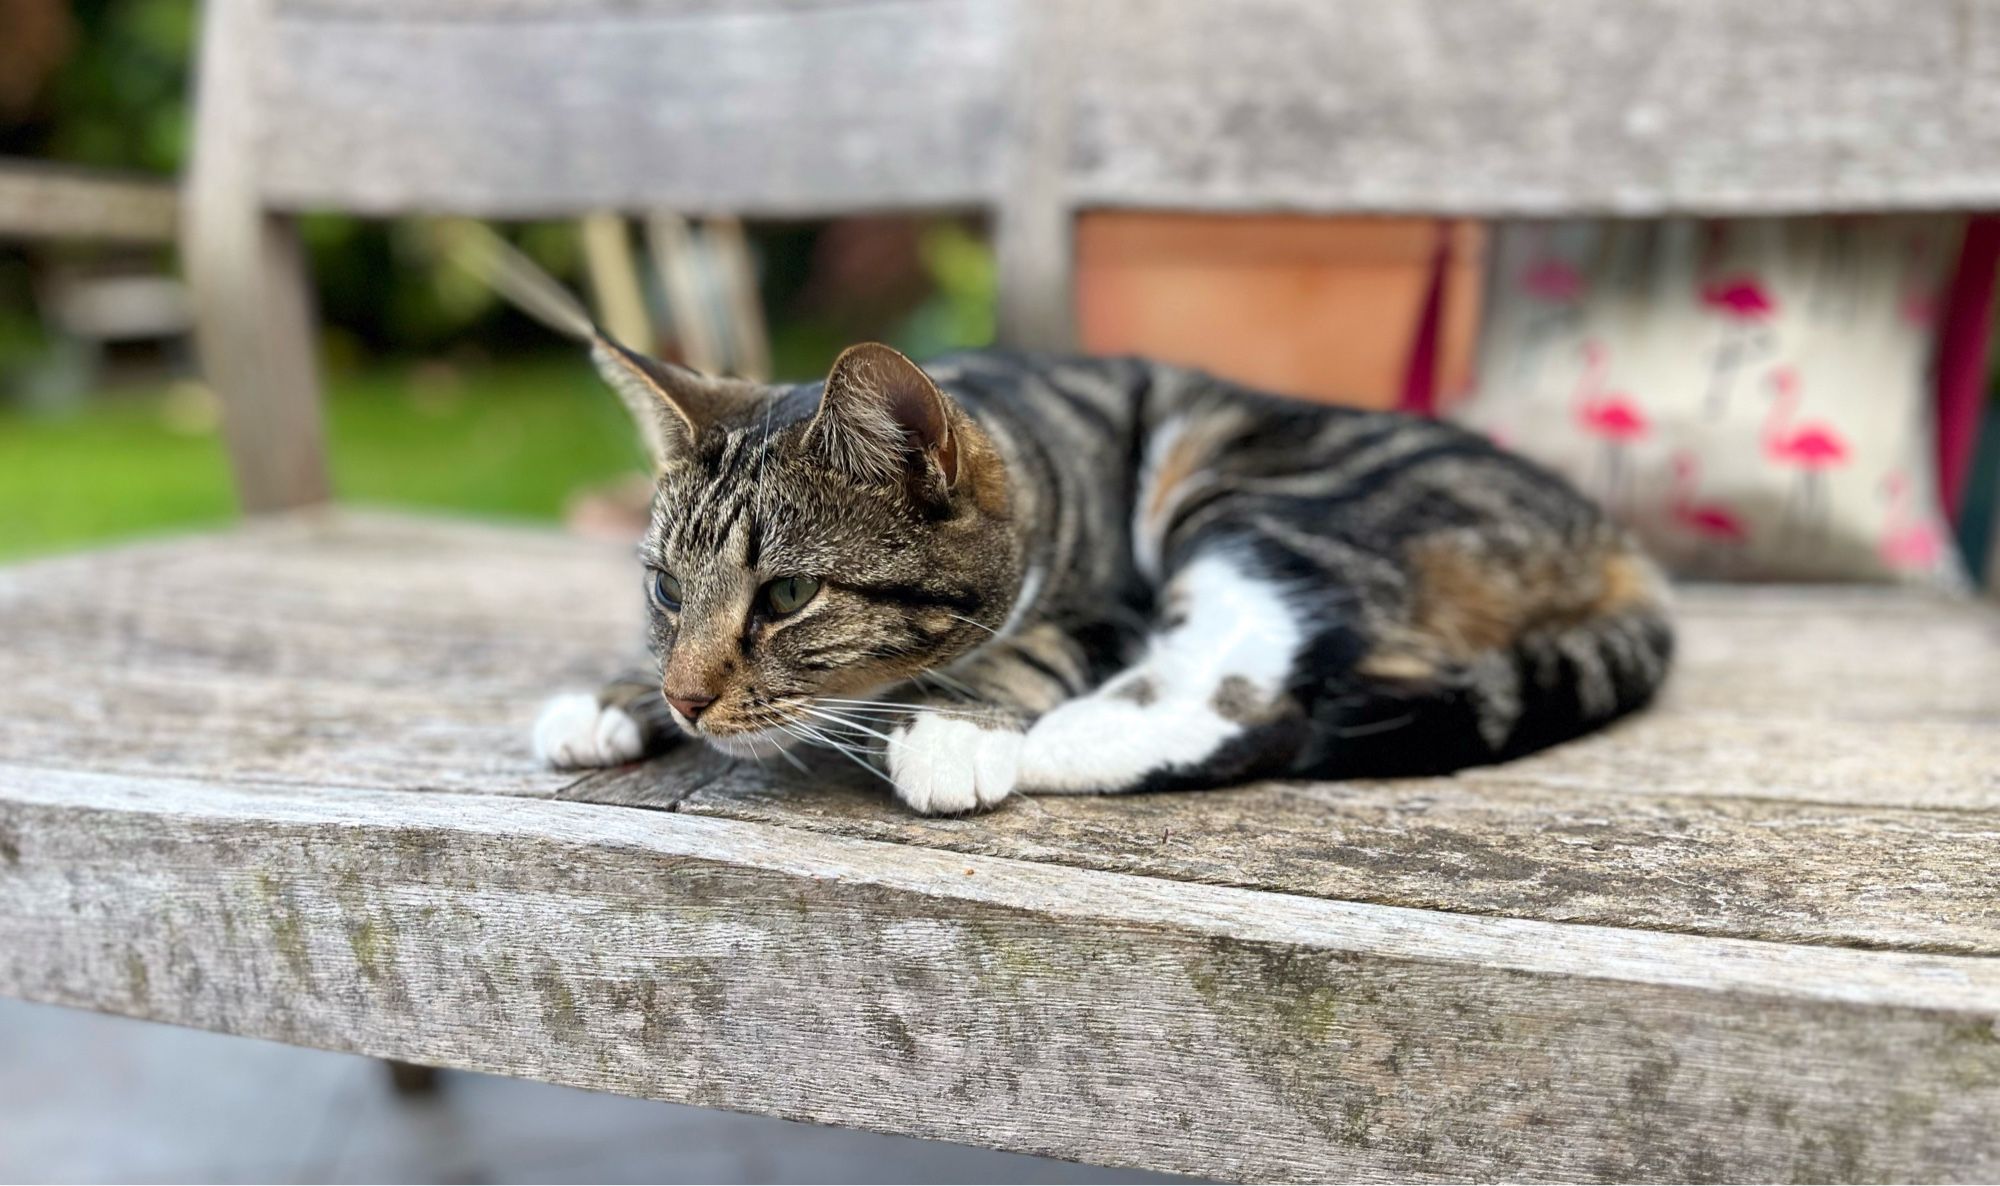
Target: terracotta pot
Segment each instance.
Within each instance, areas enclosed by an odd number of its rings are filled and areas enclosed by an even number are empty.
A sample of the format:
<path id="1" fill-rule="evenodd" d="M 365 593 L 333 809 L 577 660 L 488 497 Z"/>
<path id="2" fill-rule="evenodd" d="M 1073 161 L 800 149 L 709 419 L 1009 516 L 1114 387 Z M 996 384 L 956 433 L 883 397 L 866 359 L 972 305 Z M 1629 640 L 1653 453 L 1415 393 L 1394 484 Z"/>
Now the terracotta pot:
<path id="1" fill-rule="evenodd" d="M 1079 321 L 1083 347 L 1094 353 L 1138 353 L 1193 365 L 1257 387 L 1316 400 L 1374 407 L 1393 407 L 1401 394 L 1436 256 L 1441 223 L 1423 218 L 1329 218 L 1277 215 L 1230 216 L 1100 210 L 1083 215 L 1077 228 Z M 1445 273 L 1440 323 L 1439 386 L 1448 393 L 1464 386 L 1469 374 L 1478 313 L 1480 236 L 1474 224 L 1453 222 L 1451 262 Z"/>

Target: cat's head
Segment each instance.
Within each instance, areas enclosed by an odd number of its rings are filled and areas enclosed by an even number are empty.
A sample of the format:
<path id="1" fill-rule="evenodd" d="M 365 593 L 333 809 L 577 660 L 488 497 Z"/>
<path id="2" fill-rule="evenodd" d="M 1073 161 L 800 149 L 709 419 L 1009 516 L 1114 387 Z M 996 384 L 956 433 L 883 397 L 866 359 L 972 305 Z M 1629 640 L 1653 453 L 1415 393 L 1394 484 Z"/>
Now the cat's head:
<path id="1" fill-rule="evenodd" d="M 957 658 L 992 636 L 1009 614 L 1021 584 L 1021 543 L 1014 529 L 1003 460 L 981 428 L 914 363 L 887 346 L 866 343 L 843 352 L 823 384 L 783 388 L 715 378 L 638 355 L 600 337 L 593 350 L 597 366 L 647 429 L 658 472 L 651 522 L 641 547 L 653 648 L 662 665 L 663 690 L 684 726 L 730 753 L 752 754 L 766 742 L 784 745 L 822 726 L 810 710 L 818 698 L 859 699 Z"/>

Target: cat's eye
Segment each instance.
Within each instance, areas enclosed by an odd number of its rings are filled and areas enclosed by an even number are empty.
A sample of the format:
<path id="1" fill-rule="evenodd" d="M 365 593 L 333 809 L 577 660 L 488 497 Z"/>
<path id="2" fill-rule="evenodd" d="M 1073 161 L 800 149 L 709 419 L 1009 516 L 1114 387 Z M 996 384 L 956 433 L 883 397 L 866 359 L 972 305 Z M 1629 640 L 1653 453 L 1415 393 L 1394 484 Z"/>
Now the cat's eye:
<path id="1" fill-rule="evenodd" d="M 815 578 L 800 576 L 792 576 L 772 580 L 763 587 L 763 598 L 772 616 L 784 616 L 794 613 L 811 601 L 820 588 L 820 582 Z"/>
<path id="2" fill-rule="evenodd" d="M 650 590 L 655 605 L 664 610 L 677 613 L 682 607 L 682 591 L 680 583 L 676 577 L 663 571 L 654 570 Z"/>

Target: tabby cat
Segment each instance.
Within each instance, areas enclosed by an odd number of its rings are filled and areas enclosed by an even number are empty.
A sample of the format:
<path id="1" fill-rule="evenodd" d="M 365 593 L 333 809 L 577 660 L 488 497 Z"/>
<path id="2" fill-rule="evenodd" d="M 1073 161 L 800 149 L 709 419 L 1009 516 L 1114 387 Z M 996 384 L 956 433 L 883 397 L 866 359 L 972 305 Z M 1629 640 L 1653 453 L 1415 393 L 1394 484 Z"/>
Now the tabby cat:
<path id="1" fill-rule="evenodd" d="M 1447 423 L 1283 401 L 1186 369 L 1135 359 L 1076 359 L 976 351 L 921 367 L 878 343 L 847 349 L 822 384 L 774 388 L 702 375 L 632 353 L 599 335 L 594 360 L 647 429 L 659 469 L 641 554 L 656 672 L 550 702 L 536 728 L 537 751 L 556 766 L 599 766 L 639 759 L 688 732 L 731 754 L 756 757 L 804 743 L 840 749 L 882 772 L 902 802 L 924 814 L 991 808 L 1013 793 L 1102 793 L 1211 788 L 1255 778 L 1427 775 L 1514 757 L 1581 734 L 1647 702 L 1666 674 L 1673 644 L 1663 580 L 1627 535 L 1561 478 Z"/>

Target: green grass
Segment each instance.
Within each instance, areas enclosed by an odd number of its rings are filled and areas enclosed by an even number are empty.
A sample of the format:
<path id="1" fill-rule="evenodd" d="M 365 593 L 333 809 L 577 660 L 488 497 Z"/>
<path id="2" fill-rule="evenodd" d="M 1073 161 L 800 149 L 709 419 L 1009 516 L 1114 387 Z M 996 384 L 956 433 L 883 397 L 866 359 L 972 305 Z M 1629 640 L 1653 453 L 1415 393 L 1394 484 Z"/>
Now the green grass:
<path id="1" fill-rule="evenodd" d="M 640 451 L 623 411 L 582 363 L 563 358 L 459 368 L 436 365 L 366 371 L 330 382 L 327 415 L 336 496 L 344 502 L 437 509 L 513 518 L 554 520 L 573 490 L 640 469 Z M 92 398 L 73 414 L 36 415 L 0 408 L 0 558 L 16 558 L 136 535 L 227 523 L 236 513 L 225 453 L 199 393 L 184 388 L 126 391 Z"/>

